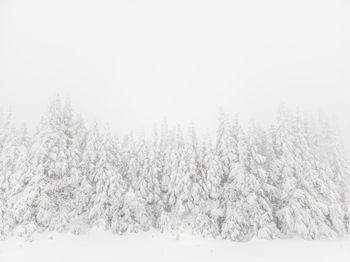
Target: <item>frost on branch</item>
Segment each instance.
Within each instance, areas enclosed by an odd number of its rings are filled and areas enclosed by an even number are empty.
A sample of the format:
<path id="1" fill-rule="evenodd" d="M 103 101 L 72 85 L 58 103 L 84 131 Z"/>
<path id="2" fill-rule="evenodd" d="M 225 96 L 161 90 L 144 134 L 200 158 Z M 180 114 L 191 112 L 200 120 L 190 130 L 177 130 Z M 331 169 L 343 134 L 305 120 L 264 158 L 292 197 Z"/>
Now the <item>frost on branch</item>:
<path id="1" fill-rule="evenodd" d="M 25 126 L 17 127 L 13 122 L 11 112 L 0 115 L 0 235 L 2 239 L 14 235 L 22 236 L 30 242 L 35 234 L 50 230 L 62 232 L 69 231 L 79 235 L 81 228 L 99 227 L 117 233 L 147 231 L 151 229 L 178 233 L 188 231 L 205 236 L 241 241 L 246 241 L 255 238 L 272 239 L 298 236 L 307 239 L 332 238 L 348 234 L 350 230 L 350 172 L 348 160 L 335 124 L 322 113 L 317 119 L 300 111 L 293 113 L 280 106 L 275 120 L 268 128 L 263 128 L 254 120 L 245 127 L 241 125 L 237 116 L 231 119 L 224 112 L 220 111 L 216 138 L 197 136 L 193 123 L 184 134 L 180 128 L 170 129 L 165 120 L 155 129 L 150 137 L 143 135 L 137 138 L 132 135 L 120 138 L 113 134 L 108 126 L 101 130 L 95 123 L 88 129 L 81 115 L 74 114 L 69 101 L 63 102 L 57 96 L 50 104 L 34 134 L 28 134 Z"/>

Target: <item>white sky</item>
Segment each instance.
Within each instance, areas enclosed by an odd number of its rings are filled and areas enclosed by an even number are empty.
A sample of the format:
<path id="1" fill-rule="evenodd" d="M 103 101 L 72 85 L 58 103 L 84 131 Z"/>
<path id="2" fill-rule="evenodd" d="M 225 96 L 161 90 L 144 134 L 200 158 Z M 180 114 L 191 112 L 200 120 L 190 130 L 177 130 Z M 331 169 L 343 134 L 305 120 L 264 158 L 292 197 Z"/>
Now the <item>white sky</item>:
<path id="1" fill-rule="evenodd" d="M 150 128 L 154 122 L 167 116 L 169 123 L 188 123 L 192 118 L 201 129 L 211 129 L 216 123 L 216 116 L 220 105 L 230 113 L 241 112 L 243 116 L 253 115 L 263 119 L 272 114 L 280 102 L 315 110 L 322 106 L 327 110 L 336 113 L 345 131 L 350 133 L 350 1 L 322 0 L 264 1 L 190 1 L 116 1 L 62 0 L 58 1 L 36 0 L 0 0 L 0 104 L 3 108 L 11 104 L 17 119 L 36 123 L 50 98 L 57 93 L 70 96 L 75 109 L 82 112 L 87 119 L 96 119 L 101 122 L 108 121 L 120 132 L 141 127 Z"/>

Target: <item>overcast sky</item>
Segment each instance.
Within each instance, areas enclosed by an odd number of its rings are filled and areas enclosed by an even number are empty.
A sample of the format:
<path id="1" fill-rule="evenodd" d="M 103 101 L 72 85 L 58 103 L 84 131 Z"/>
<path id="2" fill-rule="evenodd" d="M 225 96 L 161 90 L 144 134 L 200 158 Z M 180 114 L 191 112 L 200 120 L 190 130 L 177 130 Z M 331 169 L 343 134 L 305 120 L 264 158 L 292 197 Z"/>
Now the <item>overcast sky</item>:
<path id="1" fill-rule="evenodd" d="M 316 110 L 320 107 L 337 114 L 345 132 L 350 132 L 350 1 L 323 0 L 263 1 L 202 1 L 116 1 L 62 0 L 58 1 L 38 0 L 0 0 L 0 103 L 3 107 L 12 106 L 16 119 L 36 123 L 50 98 L 57 93 L 70 96 L 75 110 L 82 112 L 88 120 L 109 121 L 116 130 L 123 132 L 132 128 L 151 127 L 153 122 L 166 116 L 170 123 L 188 123 L 192 118 L 201 129 L 211 129 L 216 123 L 216 116 L 220 105 L 230 113 L 241 112 L 243 118 L 253 114 L 256 118 L 267 119 L 281 102 L 291 105 Z"/>

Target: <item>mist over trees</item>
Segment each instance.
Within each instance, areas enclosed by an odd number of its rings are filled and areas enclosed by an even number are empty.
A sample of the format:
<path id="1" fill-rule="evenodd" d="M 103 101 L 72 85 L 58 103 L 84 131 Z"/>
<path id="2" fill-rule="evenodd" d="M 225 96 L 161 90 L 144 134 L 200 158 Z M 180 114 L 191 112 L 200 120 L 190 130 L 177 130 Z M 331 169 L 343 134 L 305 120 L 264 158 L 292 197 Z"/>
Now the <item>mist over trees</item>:
<path id="1" fill-rule="evenodd" d="M 93 227 L 100 227 L 118 234 L 152 230 L 178 232 L 189 231 L 195 234 L 239 241 L 246 241 L 255 237 L 266 239 L 297 237 L 308 239 L 332 238 L 350 234 L 350 174 L 349 163 L 335 124 L 325 115 L 320 114 L 317 118 L 300 111 L 292 112 L 281 106 L 269 128 L 264 128 L 253 120 L 244 128 L 237 117 L 231 118 L 224 112 L 219 113 L 216 138 L 197 135 L 193 123 L 185 132 L 178 127 L 171 129 L 164 120 L 149 137 L 128 135 L 124 137 L 118 137 L 107 127 L 100 129 L 97 124 L 87 127 L 82 116 L 73 112 L 69 101 L 63 103 L 57 96 L 50 104 L 34 134 L 29 134 L 24 126 L 19 127 L 14 124 L 11 111 L 0 114 L 0 237 L 4 239 L 13 235 L 20 236 L 29 241 L 37 234 L 48 230 L 62 232 L 69 231 L 75 234 Z"/>

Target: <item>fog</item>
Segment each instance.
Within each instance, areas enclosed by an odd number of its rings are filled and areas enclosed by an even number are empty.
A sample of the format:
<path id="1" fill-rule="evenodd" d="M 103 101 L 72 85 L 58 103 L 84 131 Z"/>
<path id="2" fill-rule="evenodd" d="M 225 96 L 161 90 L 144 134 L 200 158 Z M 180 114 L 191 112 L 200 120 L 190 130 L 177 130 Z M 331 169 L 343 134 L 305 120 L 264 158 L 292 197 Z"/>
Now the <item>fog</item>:
<path id="1" fill-rule="evenodd" d="M 11 105 L 16 119 L 28 122 L 30 126 L 37 123 L 51 97 L 57 94 L 70 97 L 75 110 L 82 113 L 89 120 L 108 121 L 114 129 L 122 133 L 132 129 L 151 128 L 154 122 L 167 118 L 170 124 L 179 123 L 185 125 L 193 119 L 200 130 L 206 131 L 215 128 L 218 108 L 223 107 L 230 115 L 239 112 L 244 120 L 251 116 L 264 121 L 270 119 L 280 103 L 315 111 L 322 109 L 336 115 L 345 135 L 350 132 L 349 88 L 350 82 L 350 1 L 323 1 L 189 1 L 48 1 L 0 0 L 0 106 L 5 108 Z"/>

